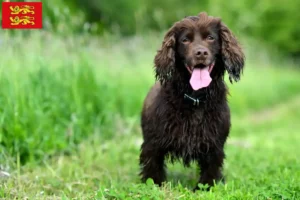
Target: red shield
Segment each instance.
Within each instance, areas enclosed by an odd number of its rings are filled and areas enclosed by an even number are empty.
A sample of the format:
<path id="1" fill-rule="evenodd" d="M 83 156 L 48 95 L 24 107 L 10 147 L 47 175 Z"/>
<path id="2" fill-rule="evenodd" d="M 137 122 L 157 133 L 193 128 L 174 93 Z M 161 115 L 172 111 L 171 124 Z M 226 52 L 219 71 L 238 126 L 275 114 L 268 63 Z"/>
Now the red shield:
<path id="1" fill-rule="evenodd" d="M 42 2 L 3 2 L 2 5 L 2 28 L 5 29 L 41 29 L 42 27 Z"/>

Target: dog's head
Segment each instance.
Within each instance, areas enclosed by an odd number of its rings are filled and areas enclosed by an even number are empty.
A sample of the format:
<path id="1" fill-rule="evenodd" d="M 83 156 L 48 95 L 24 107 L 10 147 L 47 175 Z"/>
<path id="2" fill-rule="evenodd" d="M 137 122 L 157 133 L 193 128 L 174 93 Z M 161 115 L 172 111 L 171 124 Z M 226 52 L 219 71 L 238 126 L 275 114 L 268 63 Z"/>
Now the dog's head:
<path id="1" fill-rule="evenodd" d="M 204 11 L 197 16 L 193 16 L 187 17 L 173 25 L 166 34 L 161 48 L 155 56 L 156 76 L 161 82 L 163 84 L 172 79 L 173 73 L 178 73 L 184 76 L 188 76 L 190 80 L 190 84 L 194 90 L 197 90 L 208 86 L 213 79 L 223 75 L 225 70 L 228 72 L 230 81 L 234 80 L 238 81 L 243 70 L 244 64 L 244 54 L 236 38 L 224 23 L 219 18 L 208 16 Z"/>

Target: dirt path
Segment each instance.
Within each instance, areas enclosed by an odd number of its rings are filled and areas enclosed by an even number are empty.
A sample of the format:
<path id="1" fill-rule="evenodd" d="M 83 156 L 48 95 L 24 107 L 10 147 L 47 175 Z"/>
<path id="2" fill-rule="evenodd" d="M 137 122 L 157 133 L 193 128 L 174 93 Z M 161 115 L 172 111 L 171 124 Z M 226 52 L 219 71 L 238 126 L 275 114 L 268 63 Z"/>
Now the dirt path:
<path id="1" fill-rule="evenodd" d="M 286 113 L 291 112 L 296 109 L 300 109 L 300 95 L 298 95 L 292 98 L 287 101 L 277 104 L 276 105 L 251 114 L 247 116 L 246 116 L 244 120 L 250 121 L 251 123 L 258 124 L 265 123 L 263 122 L 269 121 L 275 118 L 279 115 L 285 114 Z"/>

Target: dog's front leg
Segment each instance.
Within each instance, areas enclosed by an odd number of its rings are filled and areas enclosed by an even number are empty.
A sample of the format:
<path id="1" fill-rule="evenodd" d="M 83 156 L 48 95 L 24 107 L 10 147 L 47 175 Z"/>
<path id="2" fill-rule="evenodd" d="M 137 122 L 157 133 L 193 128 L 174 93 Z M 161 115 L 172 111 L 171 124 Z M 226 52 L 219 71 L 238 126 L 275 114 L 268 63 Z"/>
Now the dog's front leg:
<path id="1" fill-rule="evenodd" d="M 210 187 L 214 186 L 214 183 L 221 181 L 225 182 L 222 172 L 223 162 L 225 155 L 223 150 L 215 150 L 203 155 L 198 161 L 201 170 L 200 175 L 200 177 L 198 183 L 200 183 L 204 185 L 206 184 L 208 185 L 208 189 L 210 189 Z M 198 185 L 197 183 L 197 185 L 194 189 L 194 191 L 200 189 Z"/>
<path id="2" fill-rule="evenodd" d="M 165 181 L 166 177 L 166 175 L 164 161 L 164 153 L 159 149 L 155 146 L 144 142 L 142 145 L 140 157 L 140 161 L 141 171 L 142 181 L 145 182 L 148 178 L 152 178 L 155 184 L 158 184 L 160 187 L 163 181 Z"/>

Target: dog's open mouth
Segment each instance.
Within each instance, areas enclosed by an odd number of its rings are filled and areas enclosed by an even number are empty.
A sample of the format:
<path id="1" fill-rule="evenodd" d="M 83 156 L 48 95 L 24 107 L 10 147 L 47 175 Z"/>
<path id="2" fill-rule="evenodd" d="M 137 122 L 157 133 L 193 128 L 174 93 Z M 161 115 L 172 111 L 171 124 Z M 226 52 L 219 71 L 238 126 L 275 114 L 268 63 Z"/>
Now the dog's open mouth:
<path id="1" fill-rule="evenodd" d="M 202 88 L 208 87 L 212 80 L 210 76 L 210 74 L 213 68 L 215 63 L 213 62 L 212 64 L 205 66 L 207 65 L 200 64 L 196 65 L 193 67 L 191 67 L 187 65 L 185 65 L 187 69 L 190 73 L 191 74 L 190 83 L 193 90 L 198 90 Z"/>

